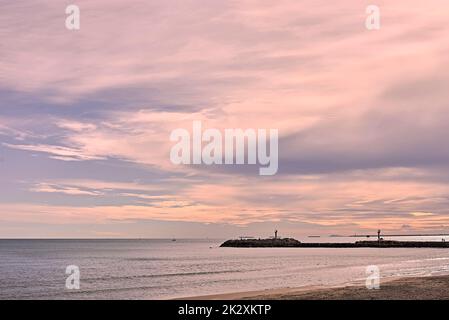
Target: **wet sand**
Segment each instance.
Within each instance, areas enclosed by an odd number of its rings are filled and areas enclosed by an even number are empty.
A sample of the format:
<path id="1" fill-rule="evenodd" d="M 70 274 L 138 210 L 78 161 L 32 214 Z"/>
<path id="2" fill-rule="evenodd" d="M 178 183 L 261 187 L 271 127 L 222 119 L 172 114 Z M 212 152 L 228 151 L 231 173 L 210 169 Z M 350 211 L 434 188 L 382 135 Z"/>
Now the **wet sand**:
<path id="1" fill-rule="evenodd" d="M 395 279 L 380 284 L 380 289 L 368 289 L 363 285 L 354 285 L 342 287 L 326 288 L 315 288 L 311 287 L 305 288 L 292 288 L 269 290 L 247 292 L 196 297 L 191 299 L 208 300 L 249 300 L 253 299 L 272 300 L 444 300 L 449 299 L 449 275 L 447 276 L 420 277 Z"/>

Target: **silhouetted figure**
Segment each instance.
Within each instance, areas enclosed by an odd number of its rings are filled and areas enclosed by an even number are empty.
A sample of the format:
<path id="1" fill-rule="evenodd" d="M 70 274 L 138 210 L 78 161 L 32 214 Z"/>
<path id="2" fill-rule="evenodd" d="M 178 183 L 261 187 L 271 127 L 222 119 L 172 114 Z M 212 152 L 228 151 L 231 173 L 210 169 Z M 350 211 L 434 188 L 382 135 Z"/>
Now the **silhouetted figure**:
<path id="1" fill-rule="evenodd" d="M 275 237 L 273 238 L 277 239 L 278 230 L 275 230 Z"/>
<path id="2" fill-rule="evenodd" d="M 381 230 L 379 229 L 377 233 L 378 235 L 378 242 L 380 242 L 381 238 L 380 239 Z"/>

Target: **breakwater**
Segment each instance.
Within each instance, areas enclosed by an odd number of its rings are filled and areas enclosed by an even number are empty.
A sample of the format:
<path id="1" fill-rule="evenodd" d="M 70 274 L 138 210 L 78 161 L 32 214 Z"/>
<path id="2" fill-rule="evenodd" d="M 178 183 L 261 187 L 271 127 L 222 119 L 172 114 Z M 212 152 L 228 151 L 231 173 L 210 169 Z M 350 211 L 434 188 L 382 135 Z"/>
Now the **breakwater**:
<path id="1" fill-rule="evenodd" d="M 304 243 L 292 238 L 286 238 L 282 239 L 245 239 L 227 240 L 220 247 L 254 248 L 273 247 L 287 248 L 291 247 L 300 248 L 449 248 L 449 242 L 425 241 L 392 241 L 388 240 L 374 241 L 357 241 L 353 243 Z"/>

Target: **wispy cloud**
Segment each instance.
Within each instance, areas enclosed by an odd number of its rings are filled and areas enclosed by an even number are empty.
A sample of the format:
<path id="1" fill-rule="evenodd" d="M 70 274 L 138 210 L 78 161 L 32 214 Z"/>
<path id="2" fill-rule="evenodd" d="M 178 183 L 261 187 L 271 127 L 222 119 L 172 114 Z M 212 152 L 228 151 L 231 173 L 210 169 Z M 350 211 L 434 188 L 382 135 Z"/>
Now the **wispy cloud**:
<path id="1" fill-rule="evenodd" d="M 34 145 L 27 145 L 15 144 L 3 143 L 4 146 L 15 149 L 29 151 L 46 153 L 49 154 L 49 157 L 54 159 L 66 161 L 75 161 L 92 160 L 96 160 L 105 159 L 102 157 L 94 156 L 83 153 L 82 150 L 78 149 L 60 146 L 50 145 L 40 145 L 42 144 Z"/>
<path id="2" fill-rule="evenodd" d="M 64 25 L 64 7 L 53 0 L 41 0 L 36 2 L 16 1 L 2 5 L 0 24 L 2 43 L 0 67 L 0 170 L 5 170 L 0 186 L 5 192 L 2 218 L 20 221 L 46 221 L 104 223 L 110 219 L 154 219 L 185 222 L 251 224 L 265 221 L 301 223 L 308 227 L 376 228 L 379 223 L 390 229 L 440 228 L 448 223 L 449 176 L 447 138 L 449 83 L 448 5 L 446 0 L 379 1 L 382 22 L 380 30 L 372 32 L 365 29 L 365 2 L 349 0 L 331 6 L 325 0 L 239 1 L 122 1 L 116 0 L 78 1 L 82 16 L 81 31 L 69 32 Z M 190 129 L 193 120 L 200 120 L 207 128 L 277 128 L 280 134 L 279 175 L 262 180 L 253 175 L 251 167 L 174 167 L 169 160 L 169 133 L 178 127 Z"/>
<path id="3" fill-rule="evenodd" d="M 62 186 L 52 184 L 44 183 L 38 183 L 38 184 L 34 186 L 29 190 L 33 192 L 55 193 L 61 193 L 69 195 L 82 195 L 97 196 L 102 194 L 101 192 L 95 191 L 82 190 L 82 189 L 74 187 Z"/>

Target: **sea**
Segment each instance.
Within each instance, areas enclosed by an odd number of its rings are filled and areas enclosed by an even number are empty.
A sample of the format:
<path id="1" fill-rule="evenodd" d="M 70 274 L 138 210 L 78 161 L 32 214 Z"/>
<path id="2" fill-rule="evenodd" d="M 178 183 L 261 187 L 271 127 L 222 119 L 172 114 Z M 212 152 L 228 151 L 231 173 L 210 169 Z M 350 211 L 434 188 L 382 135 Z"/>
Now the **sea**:
<path id="1" fill-rule="evenodd" d="M 449 250 L 440 248 L 223 248 L 219 246 L 225 239 L 118 239 L 76 240 L 0 240 L 0 299 L 170 299 L 260 290 L 302 287 L 324 287 L 357 284 L 365 284 L 368 266 L 377 266 L 381 282 L 397 277 L 442 275 L 449 273 Z M 297 239 L 302 241 L 353 242 L 355 238 L 321 238 Z M 79 272 L 79 289 L 73 287 L 73 265 Z M 408 240 L 441 241 L 441 237 L 415 237 Z"/>

